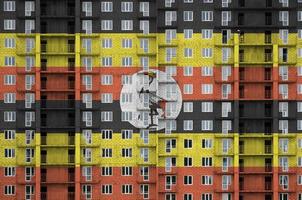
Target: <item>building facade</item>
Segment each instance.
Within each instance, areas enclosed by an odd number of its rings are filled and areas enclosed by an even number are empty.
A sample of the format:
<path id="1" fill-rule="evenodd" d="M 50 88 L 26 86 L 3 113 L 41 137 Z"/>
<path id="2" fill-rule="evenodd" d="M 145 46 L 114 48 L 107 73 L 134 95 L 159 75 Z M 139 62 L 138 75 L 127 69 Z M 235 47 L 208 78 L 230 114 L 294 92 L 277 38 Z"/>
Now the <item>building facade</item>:
<path id="1" fill-rule="evenodd" d="M 0 168 L 0 200 L 144 200 L 302 200 L 302 103 L 302 0 L 41 0 L 2 0 L 0 4 L 0 99 Z"/>

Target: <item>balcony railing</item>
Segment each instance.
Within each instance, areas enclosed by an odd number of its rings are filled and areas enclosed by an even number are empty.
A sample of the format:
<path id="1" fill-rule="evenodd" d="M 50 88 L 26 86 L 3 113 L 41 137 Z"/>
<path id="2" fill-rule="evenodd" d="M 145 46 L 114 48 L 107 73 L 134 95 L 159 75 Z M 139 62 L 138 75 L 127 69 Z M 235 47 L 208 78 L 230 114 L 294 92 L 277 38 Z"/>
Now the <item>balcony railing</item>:
<path id="1" fill-rule="evenodd" d="M 47 174 L 45 173 L 41 173 L 41 182 L 43 183 L 47 182 Z"/>
<path id="2" fill-rule="evenodd" d="M 41 163 L 44 163 L 44 165 L 47 161 L 47 156 L 45 155 L 41 155 Z"/>
<path id="3" fill-rule="evenodd" d="M 73 173 L 69 173 L 68 176 L 68 181 L 70 182 L 74 182 L 75 180 L 75 174 Z"/>
<path id="4" fill-rule="evenodd" d="M 265 172 L 272 172 L 272 165 L 270 164 L 265 164 Z"/>
<path id="5" fill-rule="evenodd" d="M 60 54 L 70 53 L 74 53 L 75 51 L 75 44 L 70 44 L 58 46 L 51 46 L 47 44 L 41 44 L 41 53 Z"/>
<path id="6" fill-rule="evenodd" d="M 239 145 L 239 153 L 242 154 L 244 153 L 244 145 Z"/>
<path id="7" fill-rule="evenodd" d="M 267 154 L 271 154 L 272 153 L 272 149 L 271 145 L 265 145 L 265 153 Z"/>
<path id="8" fill-rule="evenodd" d="M 272 62 L 272 53 L 265 53 L 265 62 Z"/>
<path id="9" fill-rule="evenodd" d="M 41 192 L 41 200 L 47 200 L 47 192 Z"/>
<path id="10" fill-rule="evenodd" d="M 73 155 L 69 155 L 68 158 L 68 163 L 74 163 L 75 161 L 75 156 Z"/>

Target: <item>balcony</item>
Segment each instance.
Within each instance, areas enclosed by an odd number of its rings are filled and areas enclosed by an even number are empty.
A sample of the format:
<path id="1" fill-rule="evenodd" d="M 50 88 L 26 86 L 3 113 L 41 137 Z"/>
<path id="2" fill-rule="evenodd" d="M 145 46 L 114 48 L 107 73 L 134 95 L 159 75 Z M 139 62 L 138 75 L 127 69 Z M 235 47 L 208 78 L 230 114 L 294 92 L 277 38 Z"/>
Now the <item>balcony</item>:
<path id="1" fill-rule="evenodd" d="M 44 55 L 73 55 L 75 52 L 75 44 L 59 45 L 50 45 L 43 43 L 45 44 L 41 44 L 41 54 Z"/>
<path id="2" fill-rule="evenodd" d="M 41 192 L 41 200 L 47 200 L 47 192 Z"/>
<path id="3" fill-rule="evenodd" d="M 43 100 L 40 100 L 41 104 L 41 109 L 48 110 L 69 110 L 74 109 L 75 105 L 75 100 L 70 100 L 64 101 L 59 104 L 54 104 L 50 101 L 46 100 L 41 99 Z"/>
<path id="4" fill-rule="evenodd" d="M 265 166 L 265 172 L 272 172 L 272 165 L 268 163 L 266 163 Z"/>
<path id="5" fill-rule="evenodd" d="M 68 155 L 68 163 L 71 164 L 75 163 L 75 155 Z"/>
<path id="6" fill-rule="evenodd" d="M 74 200 L 75 198 L 75 192 L 68 192 L 68 200 Z"/>
<path id="7" fill-rule="evenodd" d="M 270 145 L 265 145 L 264 149 L 265 147 L 265 154 L 271 154 L 272 152 L 272 146 Z"/>
<path id="8" fill-rule="evenodd" d="M 272 62 L 272 53 L 265 53 L 265 60 L 264 58 L 265 62 Z"/>

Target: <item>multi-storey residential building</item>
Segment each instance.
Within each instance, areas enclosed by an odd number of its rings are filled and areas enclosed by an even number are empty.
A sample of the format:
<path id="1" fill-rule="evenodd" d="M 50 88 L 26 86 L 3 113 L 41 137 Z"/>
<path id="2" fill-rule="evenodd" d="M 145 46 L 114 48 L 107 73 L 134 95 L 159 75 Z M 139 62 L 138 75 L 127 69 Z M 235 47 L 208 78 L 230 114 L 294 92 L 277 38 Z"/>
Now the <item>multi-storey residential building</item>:
<path id="1" fill-rule="evenodd" d="M 0 200 L 133 200 L 302 200 L 302 103 L 302 0 L 2 0 L 0 4 L 0 98 L 0 156 Z"/>

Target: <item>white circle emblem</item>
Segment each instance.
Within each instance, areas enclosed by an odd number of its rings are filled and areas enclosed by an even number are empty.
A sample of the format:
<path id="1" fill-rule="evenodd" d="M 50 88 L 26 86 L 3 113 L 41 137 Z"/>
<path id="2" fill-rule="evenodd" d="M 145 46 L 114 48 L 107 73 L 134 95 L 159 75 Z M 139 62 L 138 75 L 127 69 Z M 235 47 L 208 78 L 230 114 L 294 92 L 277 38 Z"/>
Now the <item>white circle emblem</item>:
<path id="1" fill-rule="evenodd" d="M 178 116 L 181 110 L 182 104 L 182 97 L 180 88 L 174 78 L 165 72 L 158 70 L 152 70 L 146 71 L 139 71 L 131 76 L 132 80 L 128 80 L 128 84 L 123 85 L 120 96 L 120 105 L 122 113 L 122 120 L 127 121 L 137 128 L 158 130 L 165 129 L 167 120 L 175 120 Z"/>

